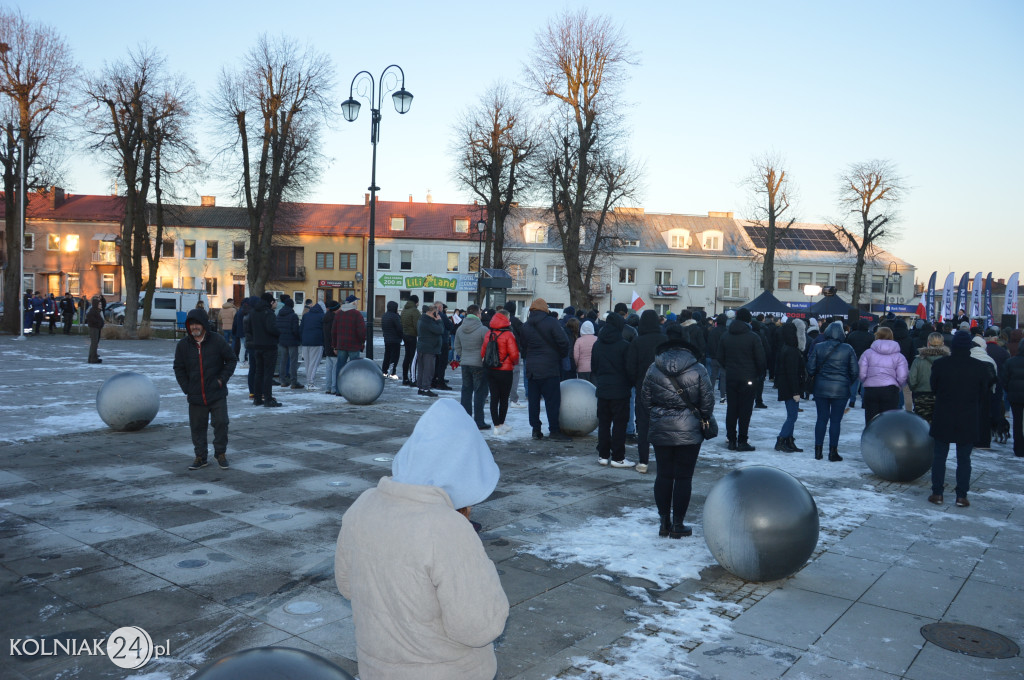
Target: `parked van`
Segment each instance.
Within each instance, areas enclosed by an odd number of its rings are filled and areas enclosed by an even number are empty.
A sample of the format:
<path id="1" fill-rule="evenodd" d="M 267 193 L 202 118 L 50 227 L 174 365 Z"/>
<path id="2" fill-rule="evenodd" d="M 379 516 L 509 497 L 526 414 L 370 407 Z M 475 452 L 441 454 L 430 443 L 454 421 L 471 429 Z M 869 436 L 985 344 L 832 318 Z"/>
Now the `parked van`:
<path id="1" fill-rule="evenodd" d="M 209 302 L 206 291 L 202 289 L 158 288 L 154 290 L 152 309 L 150 319 L 154 322 L 176 322 L 178 310 L 186 312 L 195 308 L 198 302 L 201 301 L 209 314 Z M 144 292 L 139 299 L 138 319 L 141 323 L 143 316 L 143 304 L 145 297 Z"/>

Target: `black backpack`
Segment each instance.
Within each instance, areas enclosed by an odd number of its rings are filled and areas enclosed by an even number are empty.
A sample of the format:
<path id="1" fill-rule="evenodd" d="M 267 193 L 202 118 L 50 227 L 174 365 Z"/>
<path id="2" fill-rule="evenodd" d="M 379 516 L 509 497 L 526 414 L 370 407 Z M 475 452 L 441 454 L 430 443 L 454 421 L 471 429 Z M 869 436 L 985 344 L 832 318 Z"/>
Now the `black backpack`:
<path id="1" fill-rule="evenodd" d="M 502 362 L 498 345 L 498 334 L 492 330 L 489 334 L 488 342 L 483 359 L 483 367 L 488 368 L 497 368 L 501 366 Z"/>

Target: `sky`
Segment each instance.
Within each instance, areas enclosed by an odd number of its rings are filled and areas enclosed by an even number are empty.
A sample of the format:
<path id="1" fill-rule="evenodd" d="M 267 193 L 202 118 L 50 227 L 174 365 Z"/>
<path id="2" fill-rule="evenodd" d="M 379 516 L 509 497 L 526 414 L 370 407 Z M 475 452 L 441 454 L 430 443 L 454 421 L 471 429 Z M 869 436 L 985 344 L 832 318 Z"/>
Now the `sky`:
<path id="1" fill-rule="evenodd" d="M 793 215 L 806 223 L 839 220 L 836 177 L 851 163 L 879 159 L 892 160 L 910 188 L 889 250 L 918 267 L 919 282 L 932 273 L 992 271 L 995 279 L 1024 268 L 1023 218 L 1010 212 L 1024 183 L 1024 134 L 1019 118 L 1024 102 L 1024 2 L 822 2 L 617 2 L 601 0 L 586 3 L 589 12 L 608 15 L 621 27 L 637 57 L 621 96 L 621 113 L 630 138 L 630 153 L 646 167 L 639 204 L 649 212 L 705 214 L 709 211 L 734 211 L 738 217 L 750 215 L 751 195 L 742 185 L 755 156 L 774 151 L 782 156 L 798 196 Z M 465 202 L 473 199 L 454 179 L 453 124 L 497 80 L 521 86 L 537 33 L 563 10 L 577 10 L 581 5 L 522 0 L 514 5 L 473 2 L 422 3 L 383 1 L 367 3 L 253 0 L 244 4 L 184 1 L 146 5 L 110 0 L 100 5 L 62 0 L 7 0 L 6 4 L 63 33 L 85 72 L 93 72 L 144 43 L 165 53 L 170 70 L 192 80 L 201 98 L 209 99 L 222 67 L 234 68 L 261 33 L 284 34 L 329 54 L 336 69 L 336 101 L 346 99 L 352 77 L 364 68 L 377 75 L 391 63 L 402 66 L 414 102 L 404 117 L 384 103 L 376 178 L 382 200 L 425 200 L 428 191 L 436 202 Z M 325 151 L 332 161 L 304 200 L 329 203 L 361 203 L 370 181 L 369 109 L 365 101 L 359 120 L 349 124 L 338 114 L 325 133 Z M 74 193 L 110 194 L 114 181 L 85 150 L 77 150 L 64 183 Z M 208 177 L 192 195 L 217 195 L 219 205 L 233 205 L 230 187 Z M 218 145 L 207 122 L 198 124 L 200 151 L 210 156 Z"/>

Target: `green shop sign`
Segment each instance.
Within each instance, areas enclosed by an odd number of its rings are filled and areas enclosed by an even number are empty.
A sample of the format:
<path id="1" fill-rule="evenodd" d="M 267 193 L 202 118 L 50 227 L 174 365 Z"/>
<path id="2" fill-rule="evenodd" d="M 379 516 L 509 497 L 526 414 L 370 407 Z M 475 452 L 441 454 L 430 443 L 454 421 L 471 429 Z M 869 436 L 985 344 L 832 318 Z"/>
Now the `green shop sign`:
<path id="1" fill-rule="evenodd" d="M 378 281 L 382 287 L 414 289 L 471 290 L 476 288 L 477 275 L 438 275 L 432 274 L 407 276 L 392 274 L 382 274 Z"/>

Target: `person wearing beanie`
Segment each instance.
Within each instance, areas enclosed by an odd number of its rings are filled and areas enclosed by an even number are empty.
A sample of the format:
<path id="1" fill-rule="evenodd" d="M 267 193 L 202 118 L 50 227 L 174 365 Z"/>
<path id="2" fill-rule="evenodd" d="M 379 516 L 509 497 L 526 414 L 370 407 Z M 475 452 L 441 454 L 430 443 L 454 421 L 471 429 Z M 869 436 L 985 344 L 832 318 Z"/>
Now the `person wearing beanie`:
<path id="1" fill-rule="evenodd" d="M 968 331 L 957 331 L 953 336 L 950 356 L 937 359 L 932 366 L 930 382 L 935 399 L 934 414 L 929 432 L 934 440 L 934 453 L 932 469 L 932 487 L 928 502 L 938 505 L 943 505 L 946 467 L 950 446 L 955 445 L 957 463 L 955 492 L 957 508 L 970 506 L 967 496 L 971 472 L 971 454 L 978 435 L 979 413 L 988 405 L 991 382 L 990 370 L 984 363 L 972 358 L 970 349 L 974 346 Z"/>
<path id="2" fill-rule="evenodd" d="M 326 307 L 321 301 L 306 307 L 299 324 L 299 331 L 301 342 L 299 350 L 305 366 L 306 374 L 306 389 L 313 390 L 316 377 L 323 354 L 323 322 Z"/>
<path id="3" fill-rule="evenodd" d="M 281 298 L 281 307 L 277 314 L 276 321 L 279 330 L 278 347 L 279 358 L 278 373 L 282 386 L 297 389 L 304 387 L 298 381 L 297 371 L 298 363 L 298 349 L 301 343 L 301 336 L 298 316 L 294 310 L 294 301 L 290 296 L 284 295 Z"/>
<path id="4" fill-rule="evenodd" d="M 751 317 L 749 310 L 742 308 L 735 312 L 735 318 L 719 342 L 718 360 L 725 370 L 727 377 L 726 387 L 727 401 L 726 423 L 727 445 L 729 450 L 748 452 L 756 449 L 748 443 L 748 431 L 756 396 L 758 379 L 766 371 L 766 358 L 761 338 L 754 334 L 750 325 Z"/>
<path id="5" fill-rule="evenodd" d="M 337 356 L 335 371 L 339 375 L 347 361 L 360 358 L 366 343 L 366 323 L 362 314 L 356 305 L 358 298 L 354 295 L 348 295 L 335 316 L 332 325 L 332 340 Z M 339 378 L 335 378 L 335 383 L 338 384 Z"/>
<path id="6" fill-rule="evenodd" d="M 540 400 L 544 398 L 550 438 L 559 441 L 569 441 L 569 437 L 561 432 L 558 419 L 560 407 L 560 371 L 561 359 L 569 353 L 569 341 L 559 322 L 549 315 L 547 302 L 541 298 L 536 298 L 531 305 L 528 319 L 523 326 L 520 350 L 525 359 L 525 370 L 529 386 L 528 393 L 529 419 L 534 439 L 543 439 L 540 416 Z"/>
<path id="7" fill-rule="evenodd" d="M 352 602 L 359 676 L 364 679 L 411 678 L 470 680 L 493 678 L 498 668 L 492 642 L 503 632 L 510 607 L 498 575 L 469 519 L 472 506 L 486 500 L 496 488 L 500 472 L 486 443 L 471 417 L 452 399 L 439 399 L 421 416 L 408 440 L 394 457 L 391 476 L 382 477 L 376 487 L 363 492 L 343 515 L 336 549 L 334 571 L 338 591 Z"/>
<path id="8" fill-rule="evenodd" d="M 926 340 L 927 344 L 918 350 L 918 355 L 914 360 L 910 368 L 907 385 L 911 389 L 913 404 L 913 411 L 929 423 L 933 420 L 935 399 L 931 386 L 931 370 L 936 360 L 950 355 L 950 350 L 946 347 L 941 333 L 933 332 L 928 335 Z"/>
<path id="9" fill-rule="evenodd" d="M 523 362 L 521 354 L 522 342 L 522 333 L 523 323 L 517 314 L 517 304 L 514 300 L 510 300 L 505 303 L 504 308 L 508 313 L 511 330 L 515 339 L 520 352 L 520 357 L 515 363 L 512 375 L 512 383 L 509 398 L 509 405 L 513 408 L 524 408 L 526 405 L 521 403 L 518 391 L 518 386 L 523 376 Z"/>
<path id="10" fill-rule="evenodd" d="M 277 361 L 279 332 L 274 311 L 276 301 L 272 294 L 264 292 L 256 304 L 252 312 L 246 316 L 244 321 L 246 338 L 252 337 L 252 360 L 256 363 L 253 382 L 254 406 L 277 407 L 282 405 L 272 395 L 273 375 Z"/>
<path id="11" fill-rule="evenodd" d="M 851 346 L 845 342 L 846 337 L 842 323 L 837 321 L 829 325 L 823 334 L 821 341 L 810 347 L 806 370 L 809 380 L 813 381 L 812 391 L 817 412 L 815 431 L 815 460 L 823 459 L 824 438 L 827 428 L 829 436 L 829 462 L 840 462 L 844 459 L 837 453 L 842 419 L 847 407 L 852 384 L 859 376 L 859 368 L 856 354 Z"/>
<path id="12" fill-rule="evenodd" d="M 322 343 L 325 368 L 325 394 L 340 396 L 337 387 L 337 373 L 336 368 L 337 356 L 332 339 L 334 319 L 340 308 L 340 303 L 335 300 L 331 300 L 326 303 L 326 312 L 323 316 L 322 323 Z"/>
<path id="13" fill-rule="evenodd" d="M 593 347 L 591 364 L 593 381 L 596 387 L 595 394 L 597 398 L 599 464 L 620 468 L 634 467 L 634 462 L 625 459 L 626 426 L 633 384 L 627 372 L 626 361 L 629 344 L 622 338 L 621 327 L 624 321 L 617 313 L 609 317 L 608 322 L 599 334 L 597 343 Z"/>

